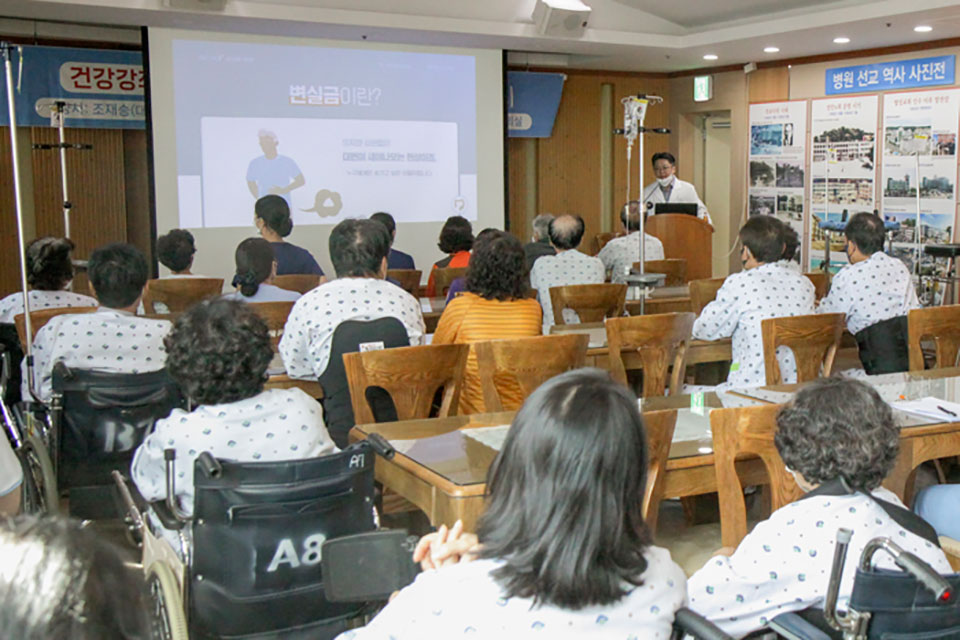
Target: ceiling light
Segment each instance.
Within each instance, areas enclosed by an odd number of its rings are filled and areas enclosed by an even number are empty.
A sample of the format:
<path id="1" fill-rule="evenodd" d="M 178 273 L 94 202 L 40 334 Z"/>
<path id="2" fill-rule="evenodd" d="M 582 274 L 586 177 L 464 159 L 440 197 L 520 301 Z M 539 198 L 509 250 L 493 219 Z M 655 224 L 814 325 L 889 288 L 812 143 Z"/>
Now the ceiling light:
<path id="1" fill-rule="evenodd" d="M 850 39 L 847 37 L 836 37 L 838 38 L 834 38 L 833 42 L 837 44 L 845 44 L 850 42 Z"/>
<path id="2" fill-rule="evenodd" d="M 932 31 L 932 27 L 928 25 L 919 25 L 915 27 L 914 26 L 914 31 L 920 33 L 925 33 L 930 32 Z"/>
<path id="3" fill-rule="evenodd" d="M 777 47 L 773 46 L 767 46 L 769 47 L 765 47 L 763 51 L 766 53 L 776 53 L 780 51 L 781 50 Z"/>
<path id="4" fill-rule="evenodd" d="M 714 54 L 707 54 L 703 56 L 704 61 L 705 60 L 712 61 L 718 60 L 718 56 Z"/>

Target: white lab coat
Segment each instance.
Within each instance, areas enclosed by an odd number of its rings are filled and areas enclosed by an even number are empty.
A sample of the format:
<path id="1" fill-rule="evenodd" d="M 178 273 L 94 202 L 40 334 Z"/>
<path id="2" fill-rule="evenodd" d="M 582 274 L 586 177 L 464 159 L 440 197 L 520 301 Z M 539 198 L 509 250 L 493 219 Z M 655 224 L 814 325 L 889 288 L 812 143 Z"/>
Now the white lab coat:
<path id="1" fill-rule="evenodd" d="M 696 203 L 698 206 L 698 216 L 707 222 L 712 224 L 712 221 L 705 205 L 700 199 L 694 186 L 690 183 L 683 181 L 678 178 L 674 177 L 674 182 L 673 189 L 670 195 L 669 202 L 674 203 Z M 643 193 L 643 201 L 645 207 L 649 203 L 655 205 L 658 203 L 668 202 L 664 198 L 658 182 L 654 182 L 646 186 Z M 651 207 L 650 214 L 655 213 Z"/>

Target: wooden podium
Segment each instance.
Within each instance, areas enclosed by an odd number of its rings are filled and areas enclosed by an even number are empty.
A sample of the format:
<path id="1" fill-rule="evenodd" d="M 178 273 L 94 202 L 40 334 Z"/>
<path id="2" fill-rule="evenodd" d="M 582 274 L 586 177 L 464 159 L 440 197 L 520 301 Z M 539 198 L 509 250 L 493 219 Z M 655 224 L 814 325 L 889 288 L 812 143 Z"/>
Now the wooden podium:
<path id="1" fill-rule="evenodd" d="M 648 216 L 645 226 L 647 233 L 660 239 L 663 245 L 665 259 L 680 258 L 687 260 L 686 276 L 688 280 L 694 280 L 712 278 L 712 235 L 714 231 L 712 225 L 696 216 L 681 214 L 659 214 Z"/>

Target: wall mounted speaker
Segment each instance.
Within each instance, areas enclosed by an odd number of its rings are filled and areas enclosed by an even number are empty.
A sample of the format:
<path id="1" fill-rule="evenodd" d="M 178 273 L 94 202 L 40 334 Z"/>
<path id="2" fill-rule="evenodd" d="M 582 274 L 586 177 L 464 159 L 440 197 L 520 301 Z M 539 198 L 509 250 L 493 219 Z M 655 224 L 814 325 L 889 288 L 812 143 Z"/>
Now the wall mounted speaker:
<path id="1" fill-rule="evenodd" d="M 538 34 L 555 37 L 577 38 L 582 37 L 588 24 L 591 8 L 578 0 L 537 0 L 532 16 L 537 29 Z"/>

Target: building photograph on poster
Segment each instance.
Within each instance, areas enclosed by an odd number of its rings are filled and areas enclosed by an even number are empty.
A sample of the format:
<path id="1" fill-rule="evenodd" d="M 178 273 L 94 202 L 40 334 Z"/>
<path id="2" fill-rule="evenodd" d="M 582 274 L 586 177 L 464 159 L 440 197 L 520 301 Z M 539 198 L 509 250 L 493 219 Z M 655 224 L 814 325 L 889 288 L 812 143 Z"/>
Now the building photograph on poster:
<path id="1" fill-rule="evenodd" d="M 859 212 L 876 209 L 876 190 L 875 185 L 878 96 L 847 96 L 811 101 L 810 196 L 810 234 L 809 269 L 820 269 L 824 266 L 826 234 L 819 227 L 821 221 L 840 223 Z M 843 248 L 843 233 L 831 232 L 830 270 L 834 273 L 848 263 Z"/>

